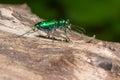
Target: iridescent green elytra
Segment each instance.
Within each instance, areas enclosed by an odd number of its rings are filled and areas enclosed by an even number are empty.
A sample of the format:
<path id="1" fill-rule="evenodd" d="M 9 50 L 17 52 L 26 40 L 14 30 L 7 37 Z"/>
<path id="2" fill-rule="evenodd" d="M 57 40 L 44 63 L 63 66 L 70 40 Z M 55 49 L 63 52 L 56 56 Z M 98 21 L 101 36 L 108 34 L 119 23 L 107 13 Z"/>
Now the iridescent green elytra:
<path id="1" fill-rule="evenodd" d="M 69 37 L 67 35 L 67 29 L 70 29 L 71 23 L 70 25 L 69 20 L 63 20 L 65 19 L 60 20 L 56 20 L 55 19 L 51 20 L 48 20 L 36 23 L 34 26 L 33 28 L 32 26 L 32 29 L 25 33 L 23 35 L 28 33 L 28 32 L 33 31 L 36 29 L 40 30 L 44 30 L 48 31 L 49 34 L 49 31 L 53 31 L 57 29 L 62 28 L 64 31 L 65 35 L 68 41 L 69 40 L 70 41 Z"/>

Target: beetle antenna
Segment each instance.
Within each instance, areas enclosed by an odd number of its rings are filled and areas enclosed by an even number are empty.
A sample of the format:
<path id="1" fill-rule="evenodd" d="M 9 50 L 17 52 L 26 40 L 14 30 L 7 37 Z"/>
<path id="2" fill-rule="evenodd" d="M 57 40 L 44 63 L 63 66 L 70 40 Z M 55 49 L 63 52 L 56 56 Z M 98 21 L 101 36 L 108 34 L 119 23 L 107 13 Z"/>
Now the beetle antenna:
<path id="1" fill-rule="evenodd" d="M 86 32 L 84 28 L 79 26 L 75 25 L 72 24 L 71 26 L 73 29 L 74 30 L 81 33 L 85 33 Z"/>

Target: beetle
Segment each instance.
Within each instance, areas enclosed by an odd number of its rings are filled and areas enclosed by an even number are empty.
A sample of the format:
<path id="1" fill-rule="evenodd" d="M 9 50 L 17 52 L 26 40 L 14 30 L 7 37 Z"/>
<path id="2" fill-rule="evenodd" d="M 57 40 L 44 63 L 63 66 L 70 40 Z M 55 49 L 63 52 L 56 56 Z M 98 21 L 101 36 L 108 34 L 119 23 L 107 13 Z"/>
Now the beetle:
<path id="1" fill-rule="evenodd" d="M 57 28 L 58 29 L 62 29 L 63 30 L 66 37 L 66 40 L 69 41 L 70 41 L 70 39 L 67 35 L 67 29 L 71 30 L 71 26 L 70 28 L 71 24 L 70 24 L 68 19 L 66 20 L 63 19 L 59 20 L 51 19 L 53 20 L 47 20 L 40 22 L 36 23 L 31 29 L 32 30 L 27 31 L 27 32 L 19 36 L 22 36 L 32 31 L 35 31 L 36 29 L 39 30 L 46 30 L 48 32 L 47 35 L 49 38 L 50 36 L 49 32 L 50 33 L 51 30 L 54 34 L 54 32 Z"/>

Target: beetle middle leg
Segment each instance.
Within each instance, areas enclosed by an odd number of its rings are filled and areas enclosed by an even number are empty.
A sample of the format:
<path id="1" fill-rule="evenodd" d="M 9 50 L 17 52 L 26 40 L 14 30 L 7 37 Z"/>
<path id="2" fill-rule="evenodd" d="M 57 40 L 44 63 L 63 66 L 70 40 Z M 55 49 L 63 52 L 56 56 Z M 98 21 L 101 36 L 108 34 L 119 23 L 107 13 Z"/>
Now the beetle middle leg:
<path id="1" fill-rule="evenodd" d="M 45 35 L 49 38 L 53 37 L 52 36 L 51 33 L 53 32 L 51 31 L 47 31 L 47 35 Z"/>
<path id="2" fill-rule="evenodd" d="M 47 30 L 47 36 L 48 38 L 52 38 L 54 33 L 54 30 Z"/>

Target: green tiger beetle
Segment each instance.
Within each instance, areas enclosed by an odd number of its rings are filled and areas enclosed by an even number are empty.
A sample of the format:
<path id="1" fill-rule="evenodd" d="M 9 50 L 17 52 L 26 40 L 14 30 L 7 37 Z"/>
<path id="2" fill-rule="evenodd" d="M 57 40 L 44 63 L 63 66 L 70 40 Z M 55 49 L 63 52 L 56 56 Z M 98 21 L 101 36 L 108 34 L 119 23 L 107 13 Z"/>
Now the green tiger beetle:
<path id="1" fill-rule="evenodd" d="M 36 29 L 39 30 L 44 30 L 48 32 L 47 35 L 50 39 L 50 35 L 49 32 L 52 31 L 53 31 L 53 34 L 55 30 L 58 29 L 62 29 L 64 32 L 65 37 L 66 35 L 66 41 L 68 41 L 69 43 L 70 39 L 67 35 L 67 30 L 71 30 L 71 24 L 69 23 L 69 19 L 65 20 L 64 19 L 58 20 L 52 19 L 54 20 L 47 20 L 40 22 L 36 23 L 31 29 L 32 30 L 30 30 L 25 33 L 19 36 L 22 36 L 32 31 L 35 31 Z"/>

